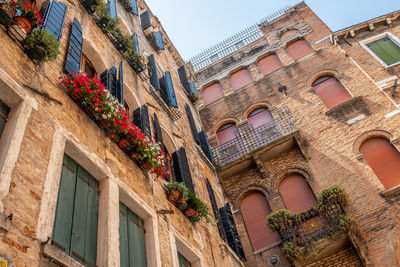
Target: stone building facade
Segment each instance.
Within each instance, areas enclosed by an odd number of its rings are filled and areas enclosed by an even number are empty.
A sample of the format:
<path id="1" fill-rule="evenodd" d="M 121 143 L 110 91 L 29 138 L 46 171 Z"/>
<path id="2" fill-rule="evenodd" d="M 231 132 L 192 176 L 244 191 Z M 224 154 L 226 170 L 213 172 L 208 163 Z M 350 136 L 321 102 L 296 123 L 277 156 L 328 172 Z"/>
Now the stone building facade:
<path id="1" fill-rule="evenodd" d="M 215 169 L 201 148 L 194 140 L 188 118 L 190 111 L 195 130 L 201 132 L 201 126 L 199 116 L 178 76 L 178 69 L 184 67 L 189 81 L 194 81 L 193 71 L 187 67 L 157 19 L 143 0 L 130 2 L 131 11 L 127 11 L 125 1 L 108 1 L 108 14 L 119 17 L 119 27 L 123 34 L 129 34 L 137 44 L 138 52 L 153 65 L 152 71 L 135 69 L 104 29 L 103 24 L 95 22 L 91 7 L 101 2 L 89 1 L 53 1 L 47 2 L 39 0 L 33 4 L 45 19 L 45 28 L 60 38 L 60 53 L 55 60 L 37 64 L 29 58 L 9 27 L 1 27 L 0 99 L 1 109 L 0 169 L 1 197 L 1 230 L 0 255 L 2 266 L 179 266 L 183 264 L 194 266 L 243 266 L 242 262 L 220 235 L 215 222 L 208 223 L 204 220 L 194 224 L 168 200 L 164 189 L 166 182 L 157 178 L 150 172 L 145 172 L 109 138 L 109 134 L 101 129 L 69 96 L 59 78 L 69 68 L 81 69 L 100 79 L 114 69 L 118 69 L 118 82 L 123 85 L 123 97 L 130 119 L 134 120 L 134 111 L 143 106 L 147 107 L 147 127 L 153 140 L 162 139 L 166 150 L 171 156 L 183 146 L 196 195 L 209 206 L 212 218 L 210 187 L 217 206 L 222 208 L 226 203 Z M 137 247 L 130 241 L 130 248 L 137 254 L 129 256 L 130 264 L 122 256 L 122 238 L 128 238 L 121 233 L 121 215 L 129 216 L 136 233 Z M 157 71 L 159 78 L 171 82 L 167 86 L 176 95 L 167 97 L 151 84 Z M 79 201 L 75 198 L 75 212 L 58 212 L 72 194 L 85 197 Z M 62 184 L 69 175 L 79 172 L 75 194 Z M 72 232 L 66 234 L 66 216 L 75 219 Z M 83 212 L 79 218 L 87 221 L 75 221 L 77 211 Z M 69 240 L 66 244 L 59 242 L 63 237 Z M 173 98 L 177 102 L 175 106 L 168 102 Z M 98 218 L 91 222 L 88 218 Z M 77 190 L 86 190 L 84 194 Z M 158 42 L 154 43 L 155 34 Z"/>
<path id="2" fill-rule="evenodd" d="M 400 56 L 400 15 L 398 11 L 334 32 L 329 29 L 305 3 L 301 2 L 258 25 L 262 36 L 249 43 L 232 43 L 233 51 L 226 55 L 217 48 L 192 60 L 199 85 L 200 99 L 198 106 L 202 122 L 207 132 L 222 186 L 231 204 L 246 259 L 246 266 L 399 266 L 399 260 L 399 149 L 399 92 L 398 83 Z M 319 195 L 331 186 L 339 186 L 347 192 L 350 201 L 345 213 L 353 217 L 361 232 L 344 231 L 344 235 L 332 238 L 329 232 L 336 223 L 328 216 L 339 217 L 342 211 L 337 210 L 327 216 L 313 213 Z M 265 223 L 265 216 L 283 209 L 302 216 L 278 236 Z M 292 253 L 300 252 L 287 247 L 293 244 L 313 248 L 300 257 L 288 259 L 281 253 L 286 249 Z M 382 146 L 387 147 L 387 152 L 379 152 Z M 210 56 L 205 66 L 200 62 Z"/>

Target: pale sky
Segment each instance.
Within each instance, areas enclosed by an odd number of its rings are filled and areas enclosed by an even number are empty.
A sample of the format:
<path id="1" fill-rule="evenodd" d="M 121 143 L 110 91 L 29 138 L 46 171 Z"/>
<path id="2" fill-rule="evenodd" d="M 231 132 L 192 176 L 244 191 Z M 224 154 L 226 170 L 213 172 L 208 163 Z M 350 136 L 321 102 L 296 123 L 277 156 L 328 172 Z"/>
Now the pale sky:
<path id="1" fill-rule="evenodd" d="M 159 18 L 168 35 L 181 55 L 185 60 L 247 27 L 257 22 L 262 18 L 287 5 L 293 5 L 299 2 L 299 0 L 187 0 L 146 0 L 153 13 Z M 400 9 L 400 0 L 337 0 L 333 1 L 321 0 L 306 0 L 306 2 L 315 13 L 334 31 Z"/>

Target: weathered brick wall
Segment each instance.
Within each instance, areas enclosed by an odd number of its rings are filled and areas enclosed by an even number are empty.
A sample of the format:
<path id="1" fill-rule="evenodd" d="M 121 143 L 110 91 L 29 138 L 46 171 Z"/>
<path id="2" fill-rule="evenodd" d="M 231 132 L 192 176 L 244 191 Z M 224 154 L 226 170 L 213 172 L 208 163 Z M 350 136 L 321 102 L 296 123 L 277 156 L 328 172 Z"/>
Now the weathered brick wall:
<path id="1" fill-rule="evenodd" d="M 321 260 L 315 262 L 305 266 L 310 267 L 329 267 L 333 266 L 348 267 L 352 267 L 363 266 L 359 259 L 357 254 L 353 247 L 349 247 Z"/>

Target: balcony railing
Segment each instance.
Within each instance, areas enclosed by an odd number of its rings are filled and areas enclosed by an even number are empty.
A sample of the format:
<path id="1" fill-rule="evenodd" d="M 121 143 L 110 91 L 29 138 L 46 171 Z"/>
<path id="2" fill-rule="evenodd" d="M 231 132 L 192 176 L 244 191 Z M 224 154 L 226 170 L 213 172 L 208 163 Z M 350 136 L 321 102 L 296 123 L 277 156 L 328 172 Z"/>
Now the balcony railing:
<path id="1" fill-rule="evenodd" d="M 212 150 L 214 158 L 214 162 L 216 166 L 220 167 L 228 163 L 240 158 L 245 155 L 257 150 L 275 141 L 296 131 L 296 127 L 292 120 L 292 117 L 290 111 L 286 106 L 278 111 L 278 116 L 272 121 L 256 128 L 253 128 L 250 124 L 240 128 L 240 133 L 239 131 L 235 133 L 235 138 L 225 143 L 213 148 Z"/>

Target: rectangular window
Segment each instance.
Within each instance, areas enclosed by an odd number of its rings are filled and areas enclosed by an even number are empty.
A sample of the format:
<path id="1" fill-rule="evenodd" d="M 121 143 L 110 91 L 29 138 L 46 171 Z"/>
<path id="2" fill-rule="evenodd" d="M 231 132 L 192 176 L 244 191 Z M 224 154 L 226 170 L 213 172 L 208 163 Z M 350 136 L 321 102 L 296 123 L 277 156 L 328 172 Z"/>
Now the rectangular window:
<path id="1" fill-rule="evenodd" d="M 391 65 L 395 63 L 400 62 L 400 46 L 394 42 L 388 37 L 386 37 L 367 44 L 365 45 L 376 55 L 387 65 Z"/>
<path id="2" fill-rule="evenodd" d="M 5 103 L 0 100 L 0 138 L 1 136 L 3 131 L 10 111 L 10 109 Z"/>
<path id="3" fill-rule="evenodd" d="M 120 267 L 147 267 L 146 257 L 145 234 L 144 221 L 122 203 L 120 201 L 120 223 L 119 227 L 120 239 Z"/>
<path id="4" fill-rule="evenodd" d="M 191 267 L 191 263 L 180 253 L 178 251 L 179 267 Z"/>
<path id="5" fill-rule="evenodd" d="M 86 266 L 96 266 L 98 214 L 98 202 L 99 198 L 98 181 L 72 159 L 68 156 L 64 154 L 63 164 L 60 182 L 56 212 L 52 238 L 52 243 L 57 247 L 81 263 Z"/>

